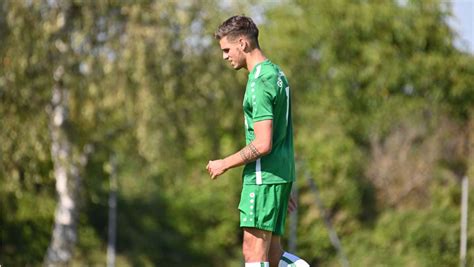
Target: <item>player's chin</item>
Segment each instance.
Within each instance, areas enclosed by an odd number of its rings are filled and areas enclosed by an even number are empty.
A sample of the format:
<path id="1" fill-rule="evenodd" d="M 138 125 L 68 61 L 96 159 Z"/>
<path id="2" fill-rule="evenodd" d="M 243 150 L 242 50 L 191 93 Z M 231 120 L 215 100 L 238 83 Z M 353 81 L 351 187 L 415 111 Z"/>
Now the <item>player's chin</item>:
<path id="1" fill-rule="evenodd" d="M 235 69 L 233 70 L 239 70 L 244 66 L 238 65 L 233 65 L 231 66 Z"/>
<path id="2" fill-rule="evenodd" d="M 230 62 L 230 64 L 234 70 L 238 70 L 242 68 L 243 67 L 239 64 L 235 62 Z"/>

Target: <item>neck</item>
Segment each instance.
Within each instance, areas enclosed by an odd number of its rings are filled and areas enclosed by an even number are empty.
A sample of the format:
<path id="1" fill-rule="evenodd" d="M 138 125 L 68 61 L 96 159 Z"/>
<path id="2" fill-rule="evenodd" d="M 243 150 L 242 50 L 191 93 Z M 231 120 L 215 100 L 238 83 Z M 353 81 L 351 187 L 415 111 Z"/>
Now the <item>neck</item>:
<path id="1" fill-rule="evenodd" d="M 246 63 L 247 67 L 246 67 L 249 72 L 259 63 L 265 60 L 266 60 L 266 58 L 263 53 L 260 49 L 256 48 L 247 54 L 246 59 Z"/>

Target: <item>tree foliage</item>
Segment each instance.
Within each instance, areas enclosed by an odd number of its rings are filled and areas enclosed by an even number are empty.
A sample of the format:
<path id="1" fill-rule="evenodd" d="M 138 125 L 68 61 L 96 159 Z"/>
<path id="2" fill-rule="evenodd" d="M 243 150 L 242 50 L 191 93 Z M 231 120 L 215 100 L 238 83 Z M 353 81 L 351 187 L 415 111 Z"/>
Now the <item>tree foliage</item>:
<path id="1" fill-rule="evenodd" d="M 112 154 L 117 156 L 119 180 L 117 266 L 241 266 L 241 257 L 237 210 L 240 188 L 240 170 L 233 170 L 215 181 L 210 181 L 205 170 L 207 161 L 233 153 L 245 143 L 241 109 L 246 73 L 233 71 L 221 59 L 221 52 L 212 35 L 219 24 L 229 16 L 242 13 L 254 16 L 260 27 L 260 43 L 265 54 L 286 72 L 293 92 L 294 123 L 300 197 L 297 253 L 316 266 L 337 266 L 338 259 L 306 179 L 310 176 L 317 184 L 331 221 L 340 237 L 349 261 L 354 266 L 452 266 L 458 264 L 460 204 L 460 177 L 473 177 L 474 101 L 474 57 L 454 47 L 456 35 L 447 22 L 452 12 L 446 1 L 308 1 L 300 0 L 261 4 L 251 1 L 58 1 L 3 1 L 0 5 L 0 110 L 1 121 L 0 142 L 0 264 L 7 266 L 42 265 L 51 237 L 56 196 L 50 120 L 52 98 L 58 66 L 62 66 L 63 84 L 69 93 L 69 135 L 76 156 L 88 150 L 88 161 L 80 170 L 82 178 L 79 201 L 78 238 L 72 265 L 105 265 L 106 258 L 109 160 Z M 474 261 L 473 248 L 468 250 L 468 264 Z M 468 243 L 474 242 L 474 229 L 470 227 Z"/>

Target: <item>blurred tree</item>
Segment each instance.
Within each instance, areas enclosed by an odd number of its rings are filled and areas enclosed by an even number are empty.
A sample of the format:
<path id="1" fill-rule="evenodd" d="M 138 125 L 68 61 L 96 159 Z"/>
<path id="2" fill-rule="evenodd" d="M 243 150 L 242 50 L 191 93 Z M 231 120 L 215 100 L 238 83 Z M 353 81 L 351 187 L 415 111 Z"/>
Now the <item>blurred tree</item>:
<path id="1" fill-rule="evenodd" d="M 1 8 L 0 30 L 2 38 L 0 46 L 0 113 L 2 130 L 0 132 L 0 155 L 1 160 L 0 164 L 0 214 L 2 247 L 0 256 L 4 265 L 25 265 L 30 262 L 43 258 L 44 250 L 48 243 L 49 231 L 51 226 L 52 210 L 54 206 L 54 181 L 50 171 L 52 167 L 49 151 L 48 117 L 44 109 L 48 102 L 52 85 L 49 78 L 45 77 L 43 73 L 51 73 L 47 63 L 46 42 L 48 35 L 38 28 L 42 25 L 37 22 L 41 19 L 38 3 L 27 5 L 14 1 L 2 1 Z M 41 204 L 37 202 L 37 198 L 42 198 Z M 36 241 L 30 245 L 24 244 L 30 244 L 32 240 Z"/>
<path id="2" fill-rule="evenodd" d="M 469 163 L 469 152 L 463 148 L 469 137 L 467 127 L 474 101 L 472 56 L 459 52 L 453 44 L 454 34 L 447 23 L 450 12 L 449 4 L 439 1 L 340 1 L 294 1 L 293 5 L 284 4 L 269 11 L 267 15 L 262 44 L 278 56 L 275 62 L 280 62 L 287 71 L 294 94 L 296 121 L 296 144 L 299 157 L 308 162 L 334 222 L 346 245 L 358 247 L 362 252 L 368 249 L 353 238 L 360 232 L 382 223 L 378 218 L 393 208 L 402 209 L 425 208 L 437 200 L 434 194 L 442 189 L 436 179 L 446 173 L 465 174 Z M 302 252 L 316 265 L 335 255 L 315 207 L 311 207 L 312 197 L 303 188 L 301 200 L 304 206 L 300 238 Z M 437 258 L 449 266 L 457 260 L 451 228 L 432 236 L 449 244 L 451 257 Z M 416 259 L 416 265 L 429 266 L 432 259 L 423 254 L 407 256 L 408 261 Z M 401 245 L 405 249 L 418 249 L 415 241 L 404 240 Z M 421 216 L 413 220 L 413 225 L 423 224 L 427 219 Z M 384 262 L 385 256 L 375 256 L 373 263 Z M 446 225 L 456 223 L 451 216 Z M 370 239 L 377 238 L 378 233 L 372 232 Z M 448 142 L 447 136 L 459 141 Z M 389 215 L 395 220 L 399 213 Z"/>
<path id="3" fill-rule="evenodd" d="M 47 178 L 55 178 L 59 199 L 56 215 L 56 223 L 47 262 L 70 262 L 77 235 L 76 229 L 82 174 L 88 155 L 99 142 L 102 146 L 124 124 L 116 126 L 117 122 L 104 116 L 120 104 L 120 98 L 111 104 L 110 98 L 97 99 L 99 95 L 105 95 L 105 87 L 98 93 L 97 84 L 101 77 L 101 70 L 105 65 L 93 65 L 98 62 L 105 63 L 110 62 L 110 58 L 106 57 L 104 41 L 105 15 L 118 15 L 112 3 L 107 9 L 101 4 L 80 5 L 66 1 L 18 2 L 6 1 L 2 6 L 2 12 L 6 13 L 4 25 L 6 41 L 2 54 L 3 69 L 2 82 L 2 114 L 5 118 L 5 131 L 2 137 L 4 151 L 3 155 L 11 155 L 2 161 L 4 176 L 11 185 L 5 188 L 7 197 L 12 195 L 11 202 L 19 205 L 6 205 L 5 209 L 9 215 L 21 212 L 27 215 L 25 223 L 33 225 L 42 224 L 50 225 L 51 207 L 52 201 L 51 180 L 39 180 Z M 10 247 L 13 239 L 20 243 L 28 243 L 29 236 L 18 231 L 16 224 L 21 221 L 21 216 L 11 216 L 7 222 L 6 259 L 19 254 L 26 255 L 20 259 L 26 263 L 38 258 L 38 254 L 31 255 L 16 250 L 26 247 L 23 245 Z M 30 210 L 29 201 L 21 205 L 22 194 L 34 198 L 40 196 L 44 190 L 45 210 L 38 219 Z M 43 235 L 36 243 L 39 254 L 46 243 Z M 16 173 L 20 173 L 20 184 L 27 187 L 15 188 Z M 90 75 L 88 82 L 83 82 L 89 71 L 98 75 Z M 50 226 L 40 228 L 44 234 L 49 232 Z M 42 170 L 38 170 L 38 164 L 44 165 Z M 55 173 L 48 172 L 54 165 Z M 35 185 L 34 191 L 30 189 L 29 184 Z M 51 158 L 49 152 L 48 146 L 51 146 Z M 28 149 L 31 145 L 36 149 Z M 92 68 L 86 64 L 93 64 Z"/>
<path id="4" fill-rule="evenodd" d="M 26 81 L 24 91 L 31 94 L 30 77 L 24 75 L 24 68 L 40 67 L 45 68 L 39 76 L 46 83 L 40 87 L 44 93 L 34 111 L 22 110 L 27 116 L 42 114 L 43 124 L 36 122 L 30 125 L 42 132 L 46 148 L 51 145 L 51 156 L 45 156 L 46 168 L 50 182 L 40 185 L 51 189 L 51 179 L 55 178 L 60 199 L 56 218 L 55 229 L 46 261 L 48 265 L 70 262 L 76 240 L 80 241 L 74 255 L 74 262 L 90 264 L 103 261 L 98 255 L 91 257 L 103 238 L 105 219 L 97 214 L 104 208 L 103 200 L 106 190 L 104 180 L 108 150 L 116 150 L 124 173 L 133 173 L 132 179 L 124 178 L 123 185 L 137 189 L 124 192 L 122 224 L 130 229 L 138 225 L 138 233 L 125 230 L 119 236 L 119 248 L 132 262 L 139 263 L 166 261 L 172 263 L 221 261 L 221 257 L 235 257 L 238 234 L 228 237 L 227 230 L 234 226 L 235 218 L 222 225 L 219 217 L 227 217 L 227 203 L 234 203 L 237 195 L 218 189 L 240 182 L 235 178 L 219 184 L 217 188 L 207 187 L 203 196 L 192 191 L 209 180 L 201 180 L 207 160 L 234 150 L 240 145 L 233 142 L 241 137 L 241 125 L 232 123 L 241 116 L 236 111 L 240 107 L 244 75 L 237 77 L 230 71 L 220 76 L 222 66 L 218 49 L 211 49 L 213 31 L 223 17 L 215 17 L 210 11 L 221 7 L 208 2 L 190 4 L 169 2 L 158 3 L 154 1 L 119 6 L 114 3 L 83 3 L 64 1 L 45 1 L 32 4 L 22 2 L 5 4 L 1 12 L 10 12 L 6 17 L 10 19 L 7 29 L 23 34 L 39 34 L 44 39 L 32 39 L 30 57 L 44 56 L 37 64 L 14 65 L 19 69 L 16 81 Z M 188 222 L 189 214 L 197 213 L 196 207 L 215 205 L 214 199 L 228 199 L 219 203 L 218 214 L 211 210 L 196 214 L 196 220 Z M 23 53 L 18 46 L 23 40 L 10 35 L 4 62 L 8 62 L 8 53 Z M 19 99 L 12 97 L 6 108 L 17 108 L 22 102 L 33 104 L 27 97 Z M 11 263 L 20 262 L 14 256 L 21 246 L 14 245 L 10 251 L 5 252 Z M 15 145 L 25 145 L 23 140 L 5 136 L 4 140 Z M 127 219 L 139 217 L 146 221 L 153 220 L 151 227 Z M 23 258 L 24 263 L 38 262 L 38 254 Z M 215 253 L 209 256 L 202 248 L 203 240 Z M 12 216 L 6 229 L 11 229 L 19 217 Z M 9 115 L 9 127 L 18 121 L 14 114 Z M 15 94 L 15 87 L 3 90 L 7 96 Z M 32 20 L 22 28 L 15 21 Z M 29 151 L 24 155 L 30 155 L 36 164 L 36 154 Z M 205 230 L 196 232 L 203 225 L 214 225 Z M 145 241 L 137 237 L 143 230 L 146 236 Z M 165 211 L 156 208 L 155 203 L 162 206 L 166 204 Z M 8 237 L 5 241 L 8 247 L 14 244 Z M 53 200 L 53 191 L 49 191 L 48 199 Z M 222 238 L 216 239 L 215 232 L 220 232 Z M 48 120 L 52 139 L 48 138 Z M 49 226 L 40 228 L 48 234 Z M 128 217 L 135 211 L 140 212 L 134 217 Z M 56 173 L 48 173 L 53 165 Z M 7 230 L 13 239 L 15 232 Z M 46 242 L 37 247 L 45 249 Z M 12 207 L 6 205 L 5 209 L 10 212 Z M 189 247 L 178 248 L 187 242 Z M 233 191 L 237 192 L 239 186 L 233 186 Z M 46 216 L 51 221 L 51 210 Z M 83 206 L 85 214 L 78 211 Z M 15 134 L 24 130 L 14 129 Z M 129 249 L 134 244 L 137 250 Z M 24 159 L 17 163 L 23 165 Z M 174 223 L 180 217 L 180 223 Z"/>

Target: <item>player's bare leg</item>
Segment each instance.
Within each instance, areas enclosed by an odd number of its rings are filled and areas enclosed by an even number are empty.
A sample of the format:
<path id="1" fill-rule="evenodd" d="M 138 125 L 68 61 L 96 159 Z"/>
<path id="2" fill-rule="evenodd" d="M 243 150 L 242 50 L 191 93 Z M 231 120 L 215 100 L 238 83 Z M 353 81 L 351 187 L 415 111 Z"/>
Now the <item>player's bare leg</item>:
<path id="1" fill-rule="evenodd" d="M 281 243 L 280 236 L 272 235 L 270 247 L 269 252 L 268 254 L 269 258 L 270 267 L 278 267 L 281 257 L 282 256 L 284 252 L 282 248 L 281 247 Z"/>
<path id="2" fill-rule="evenodd" d="M 243 246 L 242 246 L 244 258 L 247 266 L 247 263 L 263 263 L 268 262 L 268 254 L 272 238 L 272 234 L 271 232 L 254 228 L 243 228 L 244 233 L 243 240 Z"/>

